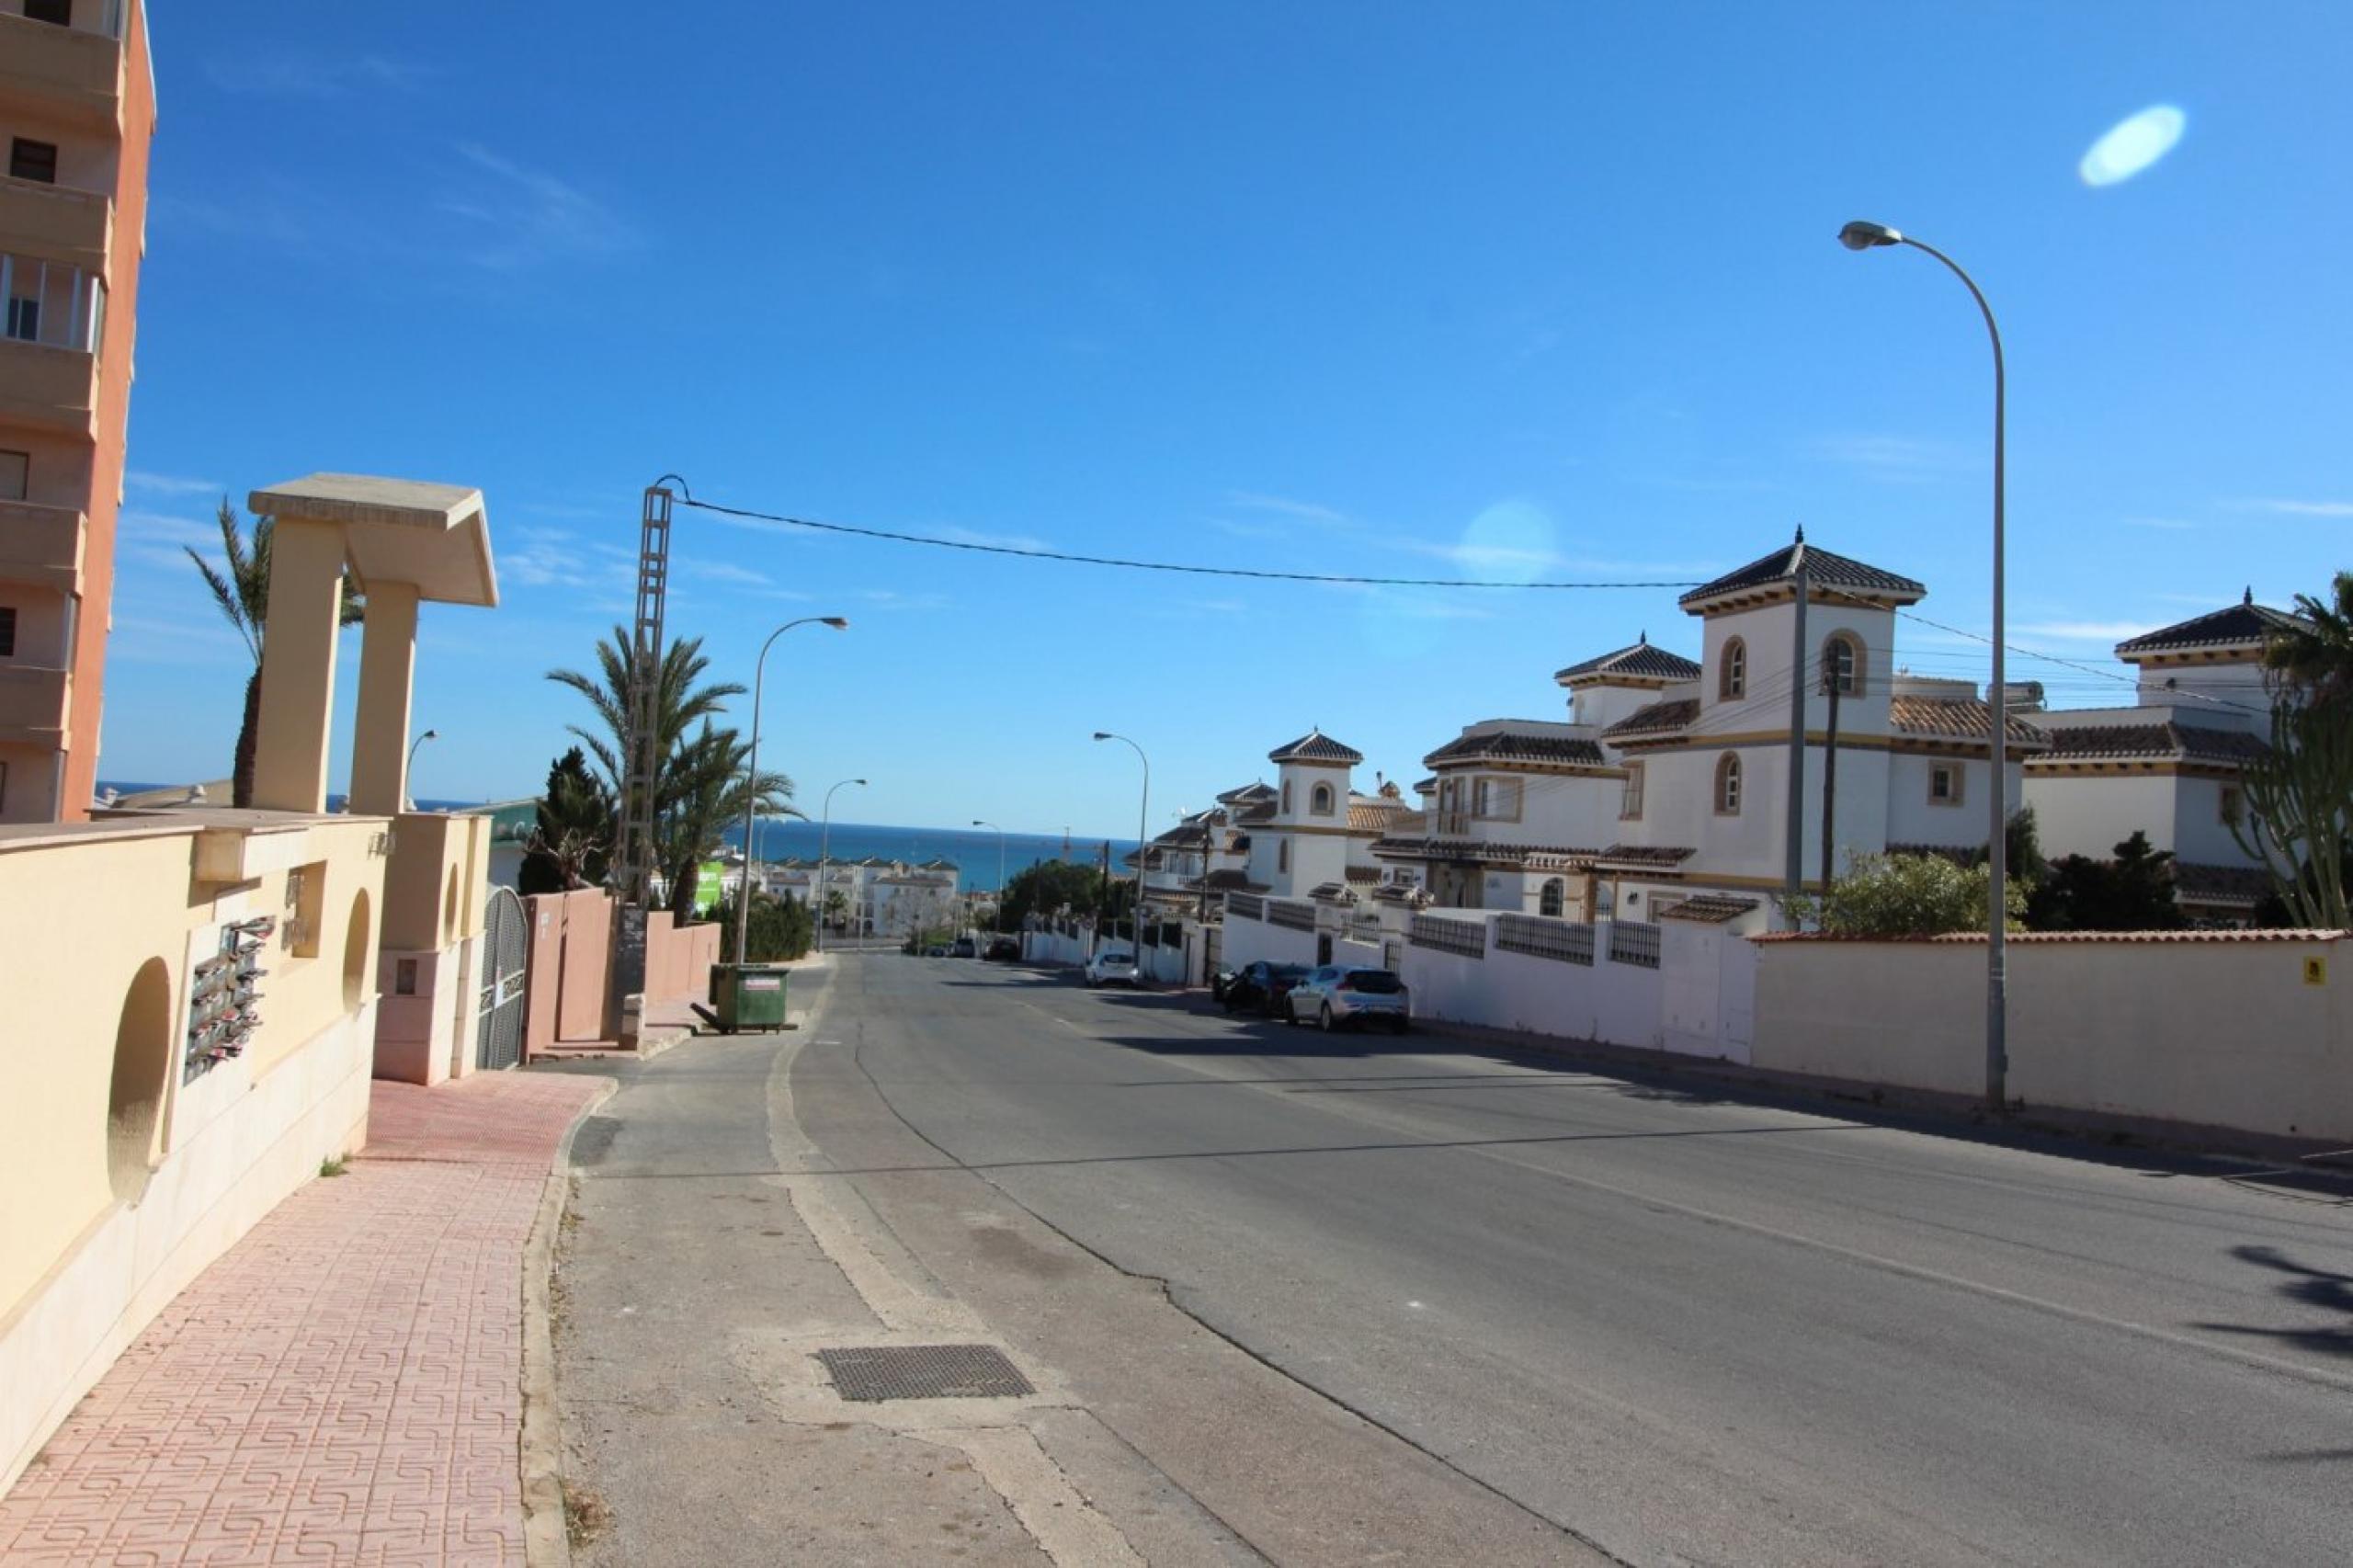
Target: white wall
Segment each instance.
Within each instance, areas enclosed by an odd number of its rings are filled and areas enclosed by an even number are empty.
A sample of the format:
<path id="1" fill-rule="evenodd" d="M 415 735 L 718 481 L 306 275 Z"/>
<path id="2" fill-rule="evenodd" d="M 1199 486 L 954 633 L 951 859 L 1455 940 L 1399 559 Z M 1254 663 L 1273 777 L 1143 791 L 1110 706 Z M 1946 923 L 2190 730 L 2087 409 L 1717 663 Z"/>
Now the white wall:
<path id="1" fill-rule="evenodd" d="M 2176 786 L 2181 781 L 2171 776 L 2036 773 L 2029 776 L 2024 798 L 2035 810 L 2039 844 L 2049 859 L 2077 854 L 2097 859 L 2111 859 L 2117 844 L 2128 838 L 2136 828 L 2146 832 L 2154 848 L 2175 850 L 2177 835 Z M 2234 849 L 2229 864 L 2241 861 Z"/>
<path id="2" fill-rule="evenodd" d="M 1296 930 L 1239 916 L 1229 908 L 1224 924 L 1221 960 L 1235 967 L 1259 960 L 1313 965 L 1315 961 L 1316 944 L 1314 932 Z"/>

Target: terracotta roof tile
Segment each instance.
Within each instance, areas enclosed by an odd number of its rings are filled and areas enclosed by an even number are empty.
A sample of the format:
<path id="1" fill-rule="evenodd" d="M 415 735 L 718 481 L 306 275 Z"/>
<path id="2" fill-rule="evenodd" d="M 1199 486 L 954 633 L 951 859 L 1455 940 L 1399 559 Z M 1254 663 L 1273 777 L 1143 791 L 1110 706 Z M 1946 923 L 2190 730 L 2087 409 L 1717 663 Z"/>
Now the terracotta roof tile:
<path id="1" fill-rule="evenodd" d="M 2257 648 L 2282 631 L 2303 630 L 2306 624 L 2297 616 L 2252 602 L 2251 594 L 2242 603 L 2118 642 L 2114 651 L 2120 660 L 2132 655 L 2199 648 Z"/>
<path id="2" fill-rule="evenodd" d="M 1697 699 L 1684 699 L 1647 705 L 1603 732 L 1604 740 L 1669 735 L 1687 728 L 1698 718 L 1700 705 Z"/>
<path id="3" fill-rule="evenodd" d="M 1345 868 L 1344 873 L 1346 881 L 1352 884 L 1366 885 L 1379 883 L 1381 874 L 1378 867 L 1349 866 Z"/>
<path id="4" fill-rule="evenodd" d="M 1654 911 L 1654 919 L 1674 919 L 1710 924 L 1723 924 L 1759 908 L 1761 901 L 1712 894 L 1699 894 Z"/>
<path id="5" fill-rule="evenodd" d="M 1415 814 L 1412 809 L 1396 802 L 1371 801 L 1351 801 L 1347 812 L 1347 825 L 1352 830 L 1383 831 L 1399 817 Z"/>
<path id="6" fill-rule="evenodd" d="M 1362 754 L 1317 730 L 1313 730 L 1308 733 L 1268 753 L 1269 760 L 1278 764 L 1291 761 L 1300 761 L 1353 766 L 1365 760 Z"/>
<path id="7" fill-rule="evenodd" d="M 1506 729 L 1460 736 L 1424 757 L 1425 767 L 1440 767 L 1481 762 L 1528 764 L 1572 767 L 1607 767 L 1608 759 L 1594 739 Z"/>
<path id="8" fill-rule="evenodd" d="M 1648 643 L 1646 638 L 1634 644 L 1573 665 L 1555 673 L 1555 682 L 1564 685 L 1578 681 L 1598 684 L 1608 676 L 1618 676 L 1639 681 L 1680 682 L 1700 678 L 1701 666 L 1692 660 Z"/>
<path id="9" fill-rule="evenodd" d="M 1991 711 L 1989 704 L 1976 699 L 1895 696 L 1890 699 L 1890 719 L 1893 729 L 1902 734 L 1985 741 L 1991 734 Z M 2048 739 L 2043 731 L 2017 715 L 2006 715 L 2007 737 L 2012 745 L 2040 745 Z"/>
<path id="10" fill-rule="evenodd" d="M 2273 891 L 2272 879 L 2260 868 L 2222 866 L 2176 861 L 2172 868 L 2177 901 L 2193 903 L 2245 905 L 2251 907 Z"/>
<path id="11" fill-rule="evenodd" d="M 1801 557 L 1810 583 L 1859 591 L 1909 603 L 1927 596 L 1925 585 L 1803 542 L 1802 532 L 1798 540 L 1680 597 L 1678 605 L 1688 607 L 1739 591 L 1793 580 Z"/>
<path id="12" fill-rule="evenodd" d="M 1325 902 L 1352 902 L 1356 896 L 1345 883 L 1327 881 L 1317 885 L 1310 891 L 1308 896 L 1311 900 Z"/>
<path id="13" fill-rule="evenodd" d="M 2184 760 L 2238 765 L 2269 754 L 2268 743 L 2254 733 L 2169 721 L 2144 724 L 2108 725 L 2053 725 L 2049 732 L 2051 746 L 2044 757 L 2049 760 Z"/>

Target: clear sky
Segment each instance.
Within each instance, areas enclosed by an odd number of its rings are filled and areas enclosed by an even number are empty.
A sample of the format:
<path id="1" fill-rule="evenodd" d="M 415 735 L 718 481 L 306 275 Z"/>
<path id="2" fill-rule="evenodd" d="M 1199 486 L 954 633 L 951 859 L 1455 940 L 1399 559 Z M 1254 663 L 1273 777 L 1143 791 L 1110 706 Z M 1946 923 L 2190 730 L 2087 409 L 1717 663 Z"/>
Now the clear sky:
<path id="1" fill-rule="evenodd" d="M 1764 553 L 1802 522 L 1813 542 L 1926 581 L 1925 614 L 1980 631 L 1988 624 L 1989 356 L 1961 285 L 1917 251 L 1844 252 L 1839 224 L 1864 216 L 1913 232 L 1971 267 L 2000 313 L 2009 354 L 2012 640 L 2103 666 L 2117 638 L 2255 594 L 2279 605 L 2353 561 L 2353 7 L 2316 5 L 986 4 L 486 5 L 153 0 L 160 107 L 102 773 L 160 781 L 226 774 L 244 667 L 177 546 L 205 540 L 215 499 L 323 468 L 464 483 L 486 492 L 506 603 L 498 611 L 427 608 L 416 678 L 420 796 L 529 794 L 582 705 L 542 679 L 627 613 L 641 489 L 673 470 L 703 499 L 864 526 L 1204 563 L 1393 575 L 1699 579 Z M 743 681 L 765 632 L 797 614 L 847 614 L 851 631 L 795 631 L 771 656 L 766 755 L 815 797 L 837 778 L 873 780 L 835 802 L 848 820 L 1131 832 L 1138 768 L 1095 728 L 1131 734 L 1153 757 L 1153 824 L 1267 771 L 1266 751 L 1317 724 L 1405 782 L 1465 722 L 1562 715 L 1552 670 L 1635 637 L 1697 651 L 1672 589 L 1570 593 L 1362 590 L 1116 573 L 737 526 L 681 510 L 671 621 Z M 2178 144 L 2131 178 L 2088 184 L 2081 162 L 2106 131 L 2156 105 L 2184 117 Z M 1984 648 L 1906 622 L 1900 656 L 1923 673 L 1983 675 Z M 2129 687 L 2020 660 L 2064 704 L 2129 699 Z"/>

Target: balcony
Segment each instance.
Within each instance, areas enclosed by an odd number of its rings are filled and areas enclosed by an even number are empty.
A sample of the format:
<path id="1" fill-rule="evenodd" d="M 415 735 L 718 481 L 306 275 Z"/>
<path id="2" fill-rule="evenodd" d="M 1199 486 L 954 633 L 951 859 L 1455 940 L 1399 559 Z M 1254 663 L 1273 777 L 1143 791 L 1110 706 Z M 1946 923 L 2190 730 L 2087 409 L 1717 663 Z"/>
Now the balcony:
<path id="1" fill-rule="evenodd" d="M 97 401 L 97 362 L 95 354 L 0 337 L 0 425 L 17 425 L 95 440 Z"/>
<path id="2" fill-rule="evenodd" d="M 44 115 L 85 131 L 110 133 L 117 128 L 120 93 L 121 44 L 107 32 L 28 20 L 12 10 L 0 13 L 0 104 L 29 106 Z M 107 19 L 119 32 L 119 7 L 98 7 L 117 13 Z"/>
<path id="3" fill-rule="evenodd" d="M 95 274 L 104 272 L 110 244 L 113 216 L 113 200 L 103 193 L 0 176 L 0 247 L 38 253 Z"/>
<path id="4" fill-rule="evenodd" d="M 60 746 L 65 743 L 70 678 L 65 669 L 0 664 L 0 742 Z"/>
<path id="5" fill-rule="evenodd" d="M 38 584 L 69 596 L 81 594 L 86 514 L 77 509 L 13 501 L 0 501 L 0 581 Z"/>

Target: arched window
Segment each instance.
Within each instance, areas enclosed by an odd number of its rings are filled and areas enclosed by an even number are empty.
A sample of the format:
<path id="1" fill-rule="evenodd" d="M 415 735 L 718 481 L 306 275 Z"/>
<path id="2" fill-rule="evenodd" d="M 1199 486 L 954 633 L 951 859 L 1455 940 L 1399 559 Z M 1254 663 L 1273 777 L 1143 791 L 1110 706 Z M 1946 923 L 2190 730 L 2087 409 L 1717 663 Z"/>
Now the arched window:
<path id="1" fill-rule="evenodd" d="M 1719 815 L 1738 815 L 1741 810 L 1742 780 L 1741 762 L 1737 755 L 1727 752 L 1720 757 L 1715 772 L 1715 810 Z"/>
<path id="2" fill-rule="evenodd" d="M 1334 814 L 1335 795 L 1332 787 L 1327 783 L 1319 782 L 1313 787 L 1311 796 L 1311 813 L 1326 816 Z"/>
<path id="3" fill-rule="evenodd" d="M 1290 858 L 1288 839 L 1278 841 L 1278 872 L 1288 874 Z"/>
<path id="4" fill-rule="evenodd" d="M 356 892 L 350 909 L 344 950 L 342 994 L 346 1010 L 356 1014 L 369 998 L 368 987 L 373 942 L 369 901 L 366 889 Z"/>
<path id="5" fill-rule="evenodd" d="M 1735 700 L 1744 698 L 1745 689 L 1746 660 L 1745 641 L 1735 636 L 1726 642 L 1720 658 L 1720 699 Z"/>
<path id="6" fill-rule="evenodd" d="M 1824 690 L 1834 689 L 1843 696 L 1859 695 L 1863 688 L 1864 669 L 1861 645 L 1849 633 L 1838 632 L 1826 639 L 1823 646 L 1822 661 Z"/>
<path id="7" fill-rule="evenodd" d="M 1282 782 L 1280 789 L 1280 812 L 1287 815 L 1292 811 L 1291 782 L 1287 779 Z"/>
<path id="8" fill-rule="evenodd" d="M 1540 915 L 1550 917 L 1559 917 L 1563 914 L 1565 892 L 1564 880 L 1553 877 L 1543 884 L 1540 893 Z"/>
<path id="9" fill-rule="evenodd" d="M 119 1018 L 109 1091 L 108 1134 L 108 1173 L 113 1194 L 120 1201 L 135 1203 L 142 1197 L 157 1158 L 157 1131 L 169 1076 L 175 1030 L 171 977 L 163 959 L 151 959 L 139 971 L 126 994 Z"/>

